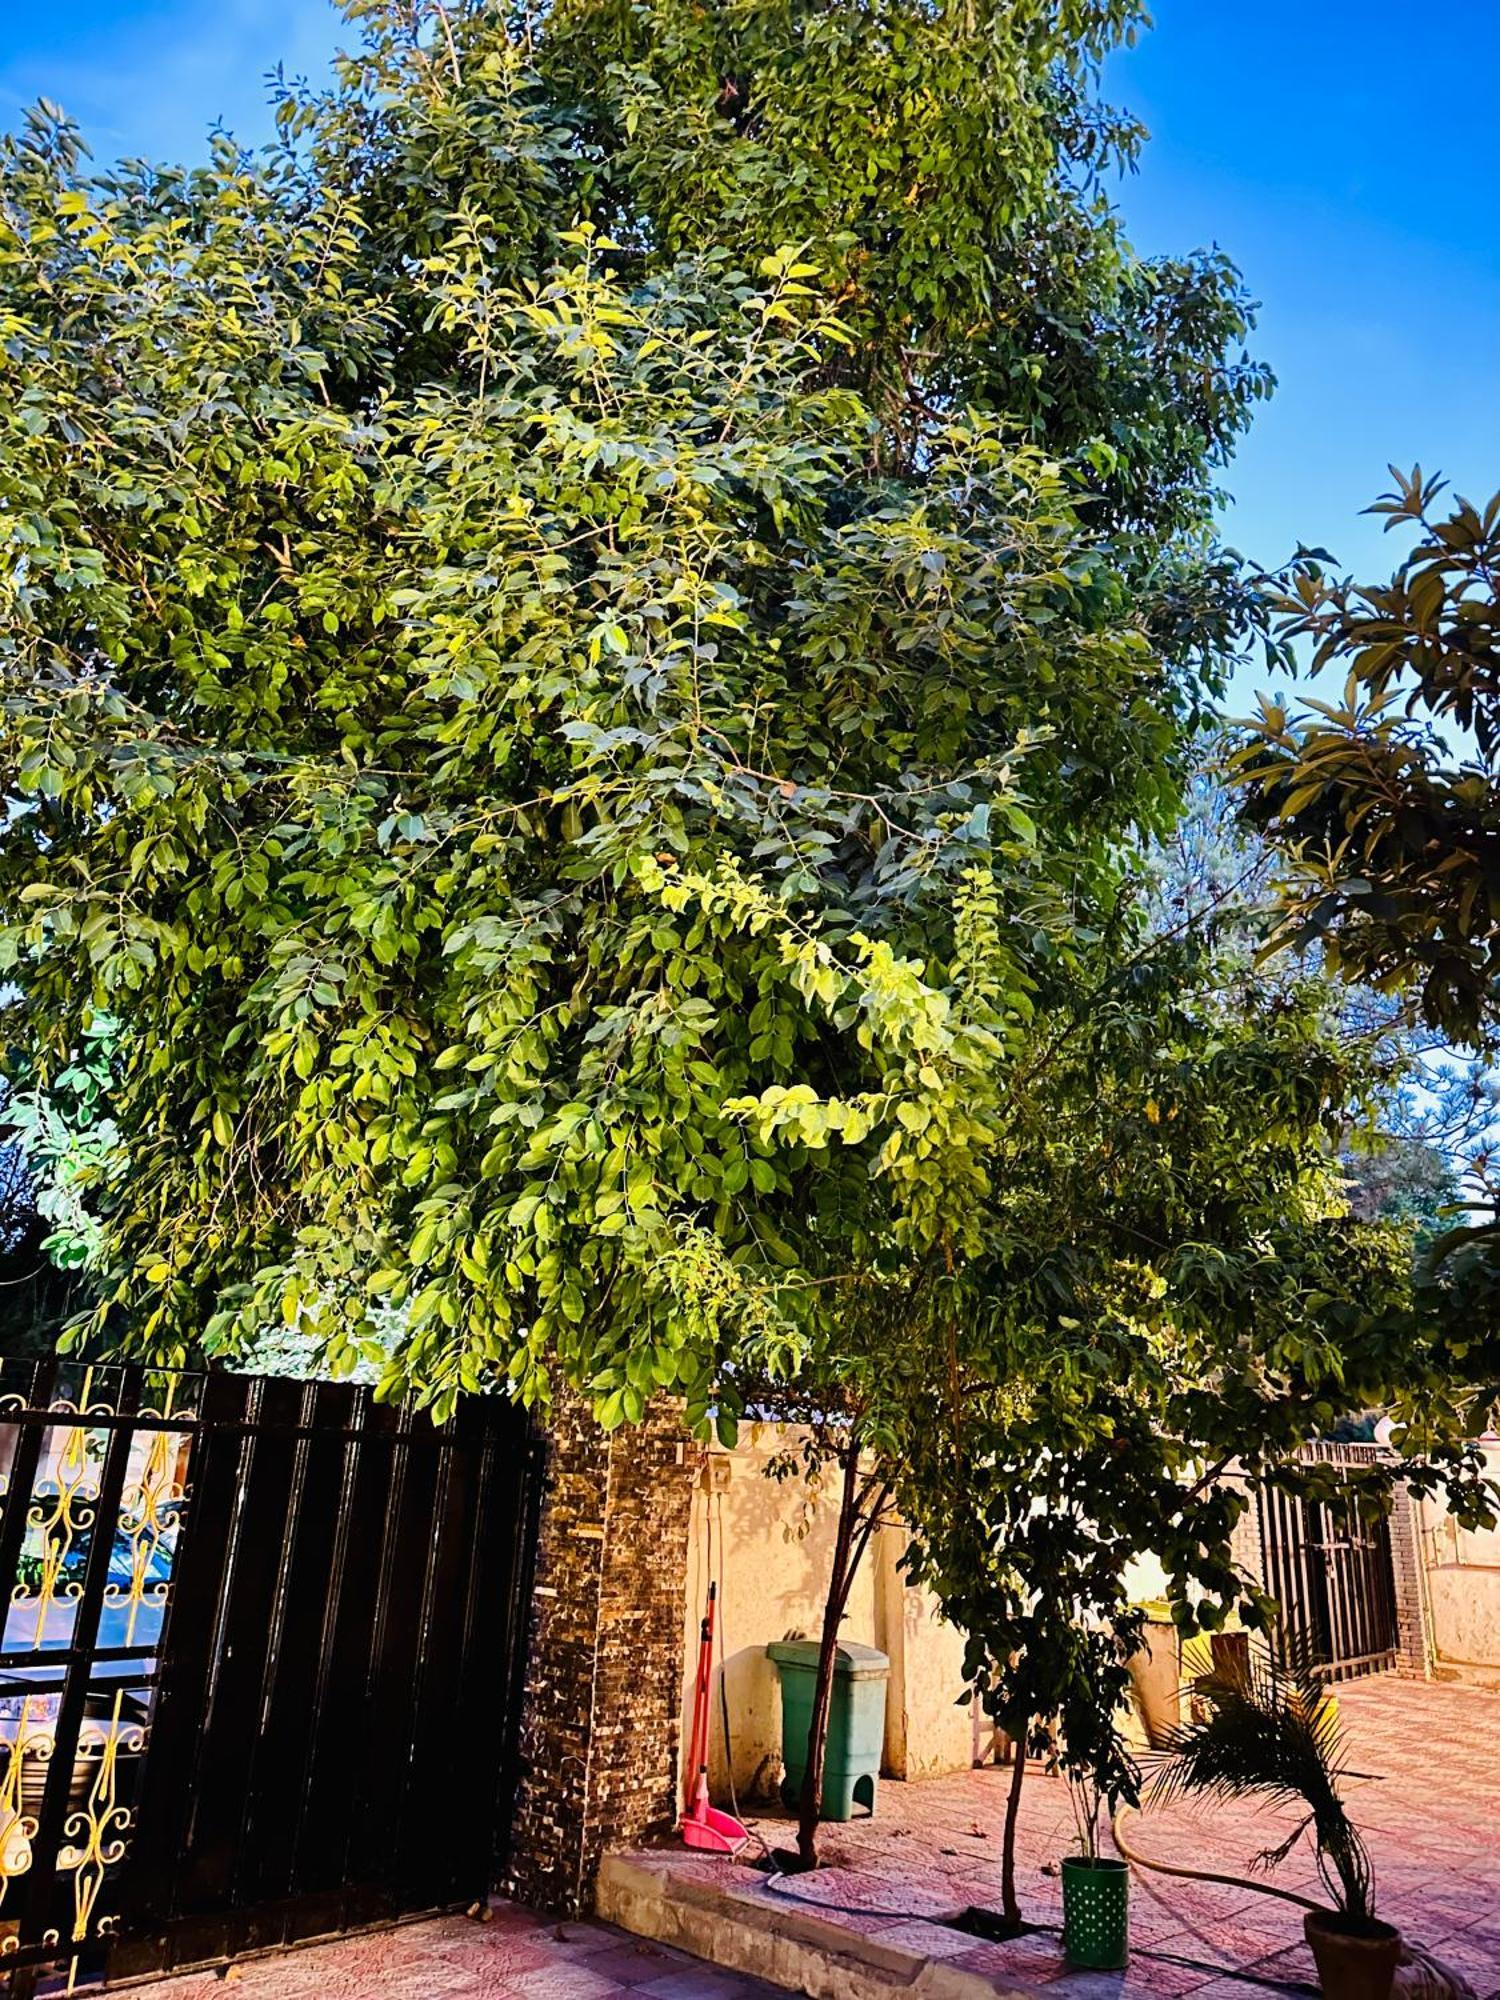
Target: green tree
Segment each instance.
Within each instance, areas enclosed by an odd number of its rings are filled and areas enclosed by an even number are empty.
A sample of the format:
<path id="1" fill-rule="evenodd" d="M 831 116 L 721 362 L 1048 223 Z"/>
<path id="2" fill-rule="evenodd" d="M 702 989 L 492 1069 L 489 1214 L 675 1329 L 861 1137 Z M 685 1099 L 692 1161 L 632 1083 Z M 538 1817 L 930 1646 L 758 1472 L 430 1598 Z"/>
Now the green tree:
<path id="1" fill-rule="evenodd" d="M 0 1106 L 0 1353 L 34 1355 L 51 1353 L 71 1317 L 86 1310 L 97 1293 L 103 1233 L 98 1216 L 121 1165 L 118 1134 L 107 1109 L 114 1024 L 104 1016 L 96 1019 L 75 1058 L 56 1074 L 47 1092 L 36 1085 L 24 1045 L 12 1051 L 8 1065 L 14 1078 Z"/>
<path id="2" fill-rule="evenodd" d="M 1321 979 L 1246 991 L 1237 953 L 1218 965 L 1203 936 L 1151 940 L 1092 957 L 1095 982 L 1050 1015 L 1032 1058 L 1012 1071 L 1005 1136 L 994 1161 L 985 1250 L 956 1283 L 950 1309 L 908 1359 L 884 1414 L 896 1502 L 916 1534 L 913 1569 L 967 1636 L 970 1679 L 1017 1745 L 1045 1746 L 1113 1801 L 1135 1799 L 1139 1777 L 1117 1729 L 1145 1619 L 1131 1595 L 1131 1564 L 1149 1554 L 1161 1564 L 1174 1617 L 1184 1632 L 1218 1629 L 1232 1613 L 1265 1630 L 1278 1610 L 1234 1559 L 1234 1526 L 1259 1489 L 1326 1493 L 1341 1475 L 1299 1458 L 1307 1440 L 1334 1435 L 1348 1412 L 1376 1408 L 1394 1415 L 1405 1461 L 1369 1467 L 1342 1483 L 1361 1506 L 1379 1513 L 1400 1476 L 1422 1491 L 1442 1483 L 1468 1518 L 1484 1518 L 1491 1502 L 1470 1449 L 1476 1399 L 1449 1342 L 1414 1312 L 1409 1230 L 1351 1217 L 1337 1144 L 1362 1101 L 1378 1108 L 1386 1086 L 1360 1044 L 1341 1037 Z"/>
<path id="3" fill-rule="evenodd" d="M 1443 481 L 1392 469 L 1395 486 L 1371 509 L 1413 539 L 1388 582 L 1365 584 L 1330 573 L 1324 556 L 1305 553 L 1267 591 L 1282 648 L 1307 647 L 1313 672 L 1342 674 L 1342 688 L 1332 701 L 1307 700 L 1299 714 L 1267 698 L 1234 760 L 1248 818 L 1276 846 L 1282 862 L 1282 923 L 1270 947 L 1316 943 L 1331 970 L 1387 994 L 1447 1050 L 1474 1050 L 1473 1062 L 1444 1061 L 1423 1107 L 1433 1130 L 1467 1140 L 1461 1199 L 1472 1219 L 1434 1234 L 1418 1306 L 1427 1321 L 1446 1328 L 1454 1360 L 1478 1379 L 1500 1380 L 1500 1270 L 1493 1248 L 1499 1227 L 1491 1113 L 1494 1087 L 1487 1068 L 1500 1026 L 1500 904 L 1493 885 L 1500 840 L 1500 688 L 1495 675 L 1500 612 L 1500 495 L 1482 509 L 1462 499 L 1443 502 Z"/>
<path id="4" fill-rule="evenodd" d="M 880 420 L 876 448 L 886 463 L 905 468 L 920 455 L 932 406 L 995 409 L 1053 452 L 1090 463 L 1092 516 L 1154 537 L 1144 563 L 1167 559 L 1171 534 L 1205 526 L 1205 468 L 1220 461 L 1270 377 L 1242 351 L 1251 316 L 1236 272 L 1219 252 L 1143 261 L 1131 253 L 1103 191 L 1108 174 L 1134 165 L 1144 131 L 1098 98 L 1097 63 L 1147 18 L 1137 0 L 1008 0 L 925 7 L 906 0 L 800 8 L 760 1 L 705 9 L 687 0 L 651 0 L 647 6 L 565 0 L 550 15 L 539 66 L 560 96 L 580 100 L 598 167 L 589 191 L 613 233 L 652 253 L 727 247 L 748 266 L 788 241 L 810 245 L 854 337 L 836 372 L 858 385 Z M 1204 575 L 1200 548 L 1177 580 L 1189 596 Z"/>
<path id="5" fill-rule="evenodd" d="M 1462 1208 L 1462 1191 L 1459 1176 L 1452 1163 L 1434 1146 L 1419 1139 L 1382 1133 L 1344 1156 L 1343 1164 L 1351 1182 L 1351 1211 L 1362 1220 L 1387 1219 L 1412 1222 L 1420 1249 Z"/>
<path id="6" fill-rule="evenodd" d="M 1449 1223 L 1463 1202 L 1465 1180 L 1483 1184 L 1495 1128 L 1496 1080 L 1483 1057 L 1463 1058 L 1444 1037 L 1413 1018 L 1405 997 L 1330 976 L 1314 939 L 1299 952 L 1266 951 L 1281 913 L 1276 891 L 1277 849 L 1242 817 L 1243 801 L 1224 773 L 1233 747 L 1218 731 L 1203 743 L 1204 765 L 1189 786 L 1184 814 L 1166 837 L 1149 845 L 1141 861 L 1153 929 L 1174 936 L 1192 927 L 1213 941 L 1217 982 L 1236 977 L 1247 994 L 1270 983 L 1312 994 L 1321 980 L 1328 1029 L 1367 1065 L 1374 1122 L 1346 1134 L 1339 1149 L 1354 1214 L 1362 1220 L 1408 1220 L 1416 1225 L 1419 1249 Z"/>
<path id="7" fill-rule="evenodd" d="M 1500 909 L 1492 892 L 1500 807 L 1494 760 L 1500 752 L 1500 593 L 1500 495 L 1481 510 L 1464 500 L 1441 510 L 1442 481 L 1393 471 L 1397 485 L 1370 509 L 1415 538 L 1388 582 L 1364 585 L 1330 574 L 1322 558 L 1303 555 L 1269 592 L 1284 647 L 1308 646 L 1311 672 L 1343 676 L 1334 700 L 1306 702 L 1300 715 L 1267 698 L 1237 765 L 1249 818 L 1267 831 L 1291 865 L 1282 940 L 1319 941 L 1332 968 L 1384 990 L 1412 993 L 1426 1022 L 1460 1044 L 1488 1045 L 1496 1024 L 1500 950 Z"/>
<path id="8" fill-rule="evenodd" d="M 1247 308 L 1223 263 L 1136 264 L 1098 187 L 1134 138 L 1093 100 L 1093 62 L 1137 11 L 1121 4 L 829 7 L 808 23 L 783 8 L 559 7 L 538 36 L 489 7 L 352 6 L 365 38 L 328 94 L 287 93 L 280 146 L 255 159 L 221 143 L 207 169 L 85 171 L 73 132 L 44 107 L 0 159 L 3 761 L 20 803 L 0 832 L 0 916 L 44 1083 L 104 1009 L 122 1024 L 114 1107 L 131 1167 L 106 1220 L 111 1282 L 96 1323 L 137 1354 L 243 1353 L 274 1319 L 322 1343 L 334 1369 L 379 1353 L 387 1392 L 413 1387 L 443 1411 L 461 1389 L 502 1382 L 533 1398 L 557 1371 L 587 1387 L 606 1423 L 635 1419 L 657 1389 L 732 1423 L 745 1370 L 784 1374 L 832 1338 L 836 1281 L 972 1256 L 992 1137 L 974 1080 L 1019 1047 L 1116 901 L 1121 842 L 1173 817 L 1188 733 L 1212 698 L 1243 593 L 1207 534 L 1211 475 L 1264 381 L 1237 353 Z"/>
<path id="9" fill-rule="evenodd" d="M 37 1209 L 31 1176 L 19 1145 L 0 1143 L 0 1354 L 29 1356 L 50 1353 L 71 1308 L 73 1287 L 52 1261 L 46 1247 L 47 1225 Z"/>

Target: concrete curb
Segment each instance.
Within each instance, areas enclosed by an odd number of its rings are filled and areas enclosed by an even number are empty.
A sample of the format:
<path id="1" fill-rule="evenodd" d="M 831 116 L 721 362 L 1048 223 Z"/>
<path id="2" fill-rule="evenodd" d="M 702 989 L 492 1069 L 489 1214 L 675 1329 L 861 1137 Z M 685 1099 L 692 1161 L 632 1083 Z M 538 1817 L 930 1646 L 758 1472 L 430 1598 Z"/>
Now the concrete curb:
<path id="1" fill-rule="evenodd" d="M 1044 2000 L 1045 1987 L 1007 1978 L 1002 1981 L 848 1929 L 805 1908 L 780 1907 L 731 1886 L 654 1871 L 620 1853 L 605 1856 L 597 1878 L 596 1914 L 636 1935 L 676 1947 L 727 1970 L 745 1973 L 816 2000 L 959 2000 Z"/>

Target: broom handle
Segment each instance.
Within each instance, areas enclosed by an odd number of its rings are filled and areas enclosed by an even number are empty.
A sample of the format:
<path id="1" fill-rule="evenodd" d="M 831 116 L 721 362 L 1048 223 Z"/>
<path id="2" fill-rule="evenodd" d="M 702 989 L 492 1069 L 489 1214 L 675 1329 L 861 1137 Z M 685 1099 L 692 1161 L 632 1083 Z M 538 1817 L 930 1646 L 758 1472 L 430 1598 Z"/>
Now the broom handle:
<path id="1" fill-rule="evenodd" d="M 700 1625 L 700 1645 L 685 1790 L 687 1809 L 691 1810 L 695 1800 L 699 1775 L 706 1770 L 707 1758 L 714 1606 L 716 1595 L 716 1584 L 709 1585 L 708 1606 Z"/>
<path id="2" fill-rule="evenodd" d="M 717 1583 L 709 1582 L 707 1605 L 701 1627 L 699 1680 L 701 1688 L 702 1720 L 694 1777 L 706 1773 L 711 1723 L 712 1665 Z"/>

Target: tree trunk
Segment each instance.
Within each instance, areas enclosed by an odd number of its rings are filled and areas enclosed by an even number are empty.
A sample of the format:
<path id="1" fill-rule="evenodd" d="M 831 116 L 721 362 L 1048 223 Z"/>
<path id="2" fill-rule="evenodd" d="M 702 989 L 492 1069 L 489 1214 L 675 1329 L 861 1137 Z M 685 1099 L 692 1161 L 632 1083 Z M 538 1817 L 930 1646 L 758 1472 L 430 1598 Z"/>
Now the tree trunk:
<path id="1" fill-rule="evenodd" d="M 856 1553 L 854 1539 L 858 1508 L 858 1448 L 853 1447 L 846 1458 L 835 1545 L 824 1612 L 805 1771 L 799 1804 L 798 1853 L 802 1868 L 810 1870 L 818 1866 L 816 1835 L 821 1813 L 823 1779 L 838 1635 L 855 1567 L 869 1536 L 864 1537 Z"/>
<path id="2" fill-rule="evenodd" d="M 1020 1800 L 1025 1771 L 1029 1732 L 1029 1718 L 1023 1722 L 1020 1736 L 1013 1738 L 1014 1765 L 1005 1813 L 1002 1862 L 1002 1909 L 1007 1922 L 1019 1927 L 1022 1920 L 1016 1887 L 1016 1844 Z"/>

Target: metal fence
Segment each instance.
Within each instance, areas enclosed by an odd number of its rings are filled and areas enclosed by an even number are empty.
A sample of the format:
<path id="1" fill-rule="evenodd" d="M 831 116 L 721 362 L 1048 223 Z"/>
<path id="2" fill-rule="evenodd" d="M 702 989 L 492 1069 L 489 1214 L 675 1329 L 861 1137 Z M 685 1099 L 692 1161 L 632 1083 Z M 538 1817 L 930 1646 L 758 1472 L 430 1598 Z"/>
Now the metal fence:
<path id="1" fill-rule="evenodd" d="M 1326 1678 L 1344 1679 L 1381 1671 L 1394 1665 L 1398 1648 L 1398 1624 L 1389 1521 L 1364 1517 L 1351 1497 L 1322 1501 L 1262 1488 L 1258 1501 L 1266 1588 L 1281 1606 L 1280 1639 L 1291 1654 L 1315 1666 Z M 1379 1462 L 1378 1446 L 1327 1443 L 1306 1447 L 1304 1458 L 1348 1468 Z"/>
<path id="2" fill-rule="evenodd" d="M 502 1860 L 509 1818 L 540 1475 L 540 1449 L 523 1416 L 506 1403 L 469 1399 L 446 1428 L 350 1386 L 5 1360 L 0 1372 L 0 1990 L 20 2000 L 38 1987 L 137 1977 L 463 1902 L 486 1893 Z"/>

